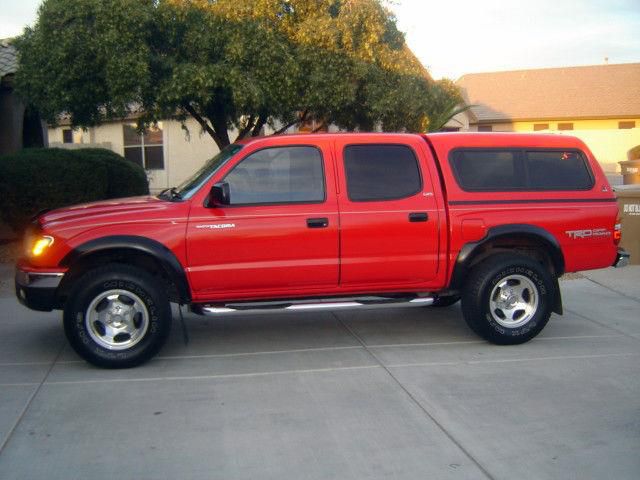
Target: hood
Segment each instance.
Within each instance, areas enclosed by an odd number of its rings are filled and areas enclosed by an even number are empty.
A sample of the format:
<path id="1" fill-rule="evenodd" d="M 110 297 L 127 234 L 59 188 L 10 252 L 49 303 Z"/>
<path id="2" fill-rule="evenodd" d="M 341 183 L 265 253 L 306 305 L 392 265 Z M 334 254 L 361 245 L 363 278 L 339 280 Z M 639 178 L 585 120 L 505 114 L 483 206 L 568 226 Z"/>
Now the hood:
<path id="1" fill-rule="evenodd" d="M 38 219 L 43 228 L 63 228 L 83 224 L 107 224 L 170 218 L 175 216 L 177 207 L 182 202 L 173 202 L 162 200 L 152 196 L 140 196 L 87 203 L 75 205 L 46 212 L 40 215 Z"/>

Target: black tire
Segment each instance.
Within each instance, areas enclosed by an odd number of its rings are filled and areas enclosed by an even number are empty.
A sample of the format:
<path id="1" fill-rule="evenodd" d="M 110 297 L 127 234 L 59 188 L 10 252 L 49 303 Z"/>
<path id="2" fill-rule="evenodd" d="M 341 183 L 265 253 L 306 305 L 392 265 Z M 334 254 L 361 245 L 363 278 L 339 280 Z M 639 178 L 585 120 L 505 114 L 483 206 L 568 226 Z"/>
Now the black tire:
<path id="1" fill-rule="evenodd" d="M 142 364 L 154 356 L 164 344 L 171 330 L 172 317 L 170 304 L 163 284 L 148 273 L 138 268 L 119 264 L 112 264 L 89 271 L 76 281 L 75 286 L 70 293 L 64 309 L 64 325 L 66 337 L 75 351 L 84 359 L 90 363 L 103 368 L 128 368 Z"/>
<path id="2" fill-rule="evenodd" d="M 501 253 L 490 257 L 473 268 L 465 285 L 462 297 L 462 310 L 465 321 L 473 331 L 485 339 L 495 344 L 508 345 L 525 343 L 540 333 L 550 318 L 555 293 L 553 276 L 540 264 L 529 257 L 514 253 Z"/>
<path id="3" fill-rule="evenodd" d="M 437 296 L 434 301 L 430 306 L 440 308 L 448 307 L 453 305 L 457 303 L 461 299 L 461 295 L 450 295 L 446 296 Z"/>

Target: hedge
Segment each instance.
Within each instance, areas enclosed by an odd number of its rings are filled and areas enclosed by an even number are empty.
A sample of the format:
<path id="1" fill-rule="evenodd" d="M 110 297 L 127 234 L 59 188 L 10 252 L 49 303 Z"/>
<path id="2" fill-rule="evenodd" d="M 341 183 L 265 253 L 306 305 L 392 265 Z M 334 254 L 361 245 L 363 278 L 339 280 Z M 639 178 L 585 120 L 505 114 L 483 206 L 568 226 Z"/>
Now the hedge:
<path id="1" fill-rule="evenodd" d="M 108 175 L 107 186 L 107 197 L 108 199 L 139 195 L 145 195 L 149 194 L 148 180 L 145 170 L 141 167 L 110 150 L 95 148 L 88 148 L 74 151 L 80 154 L 82 158 L 96 160 L 102 163 L 106 166 Z"/>
<path id="2" fill-rule="evenodd" d="M 21 232 L 28 224 L 32 216 L 45 209 L 52 209 L 79 203 L 129 196 L 148 194 L 148 183 L 143 169 L 111 151 L 102 149 L 85 149 L 73 150 L 50 148 L 26 149 L 16 154 L 0 156 L 0 213 L 4 221 L 17 232 Z"/>

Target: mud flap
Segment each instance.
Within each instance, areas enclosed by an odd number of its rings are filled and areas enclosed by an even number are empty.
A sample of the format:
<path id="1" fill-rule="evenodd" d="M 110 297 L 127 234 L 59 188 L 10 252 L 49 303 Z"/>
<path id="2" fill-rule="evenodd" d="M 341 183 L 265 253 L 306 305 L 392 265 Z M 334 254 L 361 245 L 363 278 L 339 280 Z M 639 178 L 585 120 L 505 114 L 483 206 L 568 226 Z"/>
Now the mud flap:
<path id="1" fill-rule="evenodd" d="M 559 284 L 558 278 L 556 278 L 555 281 L 554 303 L 552 311 L 557 314 L 559 315 L 563 315 L 563 309 L 561 292 Z"/>

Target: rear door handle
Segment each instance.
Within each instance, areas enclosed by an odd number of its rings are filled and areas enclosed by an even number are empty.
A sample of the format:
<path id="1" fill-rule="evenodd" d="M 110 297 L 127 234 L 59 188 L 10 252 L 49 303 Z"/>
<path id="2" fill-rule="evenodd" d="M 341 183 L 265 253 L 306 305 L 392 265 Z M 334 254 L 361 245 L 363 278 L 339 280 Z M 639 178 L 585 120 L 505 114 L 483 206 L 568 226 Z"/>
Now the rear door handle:
<path id="1" fill-rule="evenodd" d="M 328 218 L 322 217 L 324 218 L 308 218 L 307 220 L 307 224 L 308 228 L 324 228 L 328 227 L 329 223 L 329 222 Z"/>
<path id="2" fill-rule="evenodd" d="M 425 212 L 414 212 L 409 214 L 409 221 L 412 222 L 424 222 L 428 221 L 428 214 Z"/>

